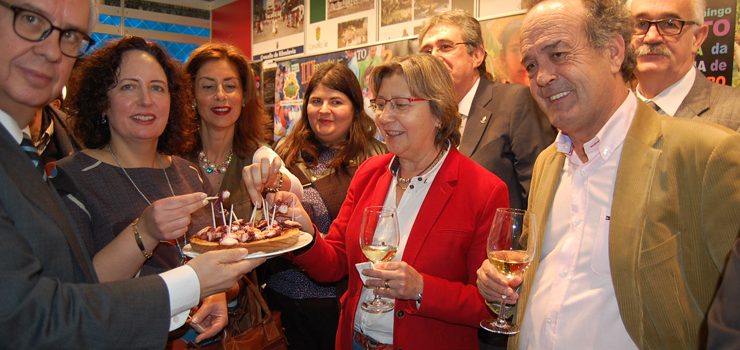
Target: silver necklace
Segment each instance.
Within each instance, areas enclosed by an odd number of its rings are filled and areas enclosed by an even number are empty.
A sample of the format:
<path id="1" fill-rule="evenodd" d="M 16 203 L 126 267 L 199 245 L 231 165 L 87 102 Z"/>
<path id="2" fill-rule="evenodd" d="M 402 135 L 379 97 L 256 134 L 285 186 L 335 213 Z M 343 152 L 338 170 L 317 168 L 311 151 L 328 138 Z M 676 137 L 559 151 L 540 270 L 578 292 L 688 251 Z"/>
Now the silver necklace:
<path id="1" fill-rule="evenodd" d="M 115 153 L 112 149 L 110 143 L 108 146 L 108 150 L 114 160 L 116 164 L 121 170 L 124 176 L 126 177 L 136 190 L 146 202 L 149 205 L 153 204 L 151 202 L 135 183 L 128 173 L 124 167 L 122 167 Z M 174 198 L 175 194 L 172 185 L 162 161 L 158 151 L 157 156 L 158 162 L 163 171 L 165 178 L 171 193 Z M 181 245 L 180 247 L 179 239 L 175 239 L 176 244 L 181 258 L 181 263 L 184 263 L 185 258 Z M 187 244 L 187 238 L 184 238 L 184 243 L 183 245 Z"/>

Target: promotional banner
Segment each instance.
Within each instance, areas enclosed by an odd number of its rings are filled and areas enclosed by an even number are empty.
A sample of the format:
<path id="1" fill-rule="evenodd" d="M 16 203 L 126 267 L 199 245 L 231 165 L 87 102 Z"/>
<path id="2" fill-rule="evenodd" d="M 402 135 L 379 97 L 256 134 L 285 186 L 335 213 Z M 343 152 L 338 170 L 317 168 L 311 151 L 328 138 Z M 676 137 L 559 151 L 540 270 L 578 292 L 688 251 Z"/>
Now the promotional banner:
<path id="1" fill-rule="evenodd" d="M 300 119 L 305 89 L 315 70 L 317 65 L 326 62 L 339 62 L 348 66 L 358 79 L 360 83 L 365 101 L 365 110 L 372 118 L 375 114 L 369 107 L 370 92 L 368 85 L 368 79 L 373 67 L 385 62 L 390 61 L 393 57 L 410 54 L 418 51 L 418 41 L 414 39 L 394 42 L 329 53 L 286 60 L 277 62 L 274 83 L 274 141 L 278 141 L 289 133 L 297 120 Z M 265 89 L 269 79 L 265 78 Z"/>
<path id="2" fill-rule="evenodd" d="M 733 83 L 733 73 L 737 76 L 737 61 L 733 54 L 737 48 L 737 43 L 740 39 L 736 33 L 737 13 L 737 0 L 708 0 L 705 15 L 705 23 L 709 29 L 707 38 L 697 56 L 696 61 L 696 67 L 711 80 L 719 84 L 732 85 L 736 86 L 740 84 L 736 78 Z"/>
<path id="3" fill-rule="evenodd" d="M 303 53 L 304 49 L 305 7 L 304 0 L 259 0 L 252 2 L 252 21 L 253 25 L 252 36 L 252 52 L 254 61 L 274 59 Z"/>

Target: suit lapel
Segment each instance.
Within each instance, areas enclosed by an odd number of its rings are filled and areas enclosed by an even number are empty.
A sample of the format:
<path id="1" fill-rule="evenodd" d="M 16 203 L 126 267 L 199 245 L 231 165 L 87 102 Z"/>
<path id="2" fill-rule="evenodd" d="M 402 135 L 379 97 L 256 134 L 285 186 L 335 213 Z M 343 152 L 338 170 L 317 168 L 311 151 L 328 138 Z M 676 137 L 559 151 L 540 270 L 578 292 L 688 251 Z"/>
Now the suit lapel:
<path id="1" fill-rule="evenodd" d="M 484 78 L 481 78 L 468 115 L 465 128 L 463 132 L 462 142 L 458 150 L 463 154 L 470 157 L 476 150 L 485 131 L 493 116 L 487 107 L 490 104 L 494 103 L 492 96 L 493 83 Z"/>
<path id="2" fill-rule="evenodd" d="M 424 200 L 410 233 L 404 252 L 402 260 L 413 266 L 416 258 L 423 244 L 432 228 L 442 213 L 457 183 L 460 163 L 459 162 L 461 155 L 457 150 L 452 147 L 444 163 L 437 174 Z"/>
<path id="3" fill-rule="evenodd" d="M 642 238 L 644 233 L 647 209 L 647 204 L 658 160 L 662 152 L 656 145 L 662 136 L 661 117 L 644 103 L 639 102 L 635 117 L 625 139 L 616 179 L 613 198 L 609 236 L 609 257 L 613 283 L 623 321 L 630 334 L 641 334 L 633 339 L 641 339 L 643 327 L 640 316 L 642 307 L 638 293 L 639 289 L 636 281 L 633 276 L 638 267 Z"/>
<path id="4" fill-rule="evenodd" d="M 389 169 L 387 165 L 378 169 L 381 173 L 377 181 L 372 188 L 367 189 L 370 194 L 370 200 L 367 204 L 367 206 L 380 206 L 384 205 L 385 199 L 391 183 L 392 177 L 391 171 Z M 383 163 L 388 164 L 393 160 L 395 156 L 391 154 L 387 154 L 387 161 Z"/>
<path id="5" fill-rule="evenodd" d="M 689 92 L 682 102 L 675 114 L 675 117 L 686 118 L 691 118 L 699 116 L 707 111 L 710 107 L 710 100 L 712 84 L 702 73 L 697 70 L 696 72 L 695 81 Z"/>
<path id="6" fill-rule="evenodd" d="M 65 212 L 64 205 L 52 187 L 42 179 L 27 157 L 4 128 L 2 130 L 0 138 L 0 151 L 2 155 L 2 165 L 12 182 L 24 196 L 30 202 L 51 219 L 60 229 L 64 234 L 71 250 L 89 281 L 96 281 L 95 275 L 87 253 L 83 251 L 82 245 L 74 229 L 68 216 Z"/>
<path id="7" fill-rule="evenodd" d="M 543 157 L 541 166 L 537 164 L 536 177 L 533 178 L 528 210 L 537 216 L 537 222 L 536 235 L 537 247 L 532 264 L 525 273 L 524 280 L 529 281 L 534 281 L 534 276 L 537 271 L 541 255 L 544 239 L 544 235 L 557 188 L 560 182 L 563 168 L 566 158 L 564 154 L 554 150 L 554 146 L 550 146 L 551 148 L 543 151 Z M 532 285 L 532 283 L 522 283 L 521 299 L 518 305 L 517 315 L 519 322 L 521 322 Z"/>
<path id="8" fill-rule="evenodd" d="M 537 204 L 533 208 L 529 208 L 529 211 L 533 212 L 537 217 L 538 226 L 536 227 L 538 247 L 542 247 L 544 240 L 544 233 L 552 207 L 556 191 L 560 182 L 563 169 L 566 158 L 564 154 L 560 152 L 553 152 L 544 163 L 543 168 L 537 188 L 541 192 L 537 194 L 538 199 Z M 535 260 L 539 261 L 541 249 L 537 249 L 535 256 Z"/>

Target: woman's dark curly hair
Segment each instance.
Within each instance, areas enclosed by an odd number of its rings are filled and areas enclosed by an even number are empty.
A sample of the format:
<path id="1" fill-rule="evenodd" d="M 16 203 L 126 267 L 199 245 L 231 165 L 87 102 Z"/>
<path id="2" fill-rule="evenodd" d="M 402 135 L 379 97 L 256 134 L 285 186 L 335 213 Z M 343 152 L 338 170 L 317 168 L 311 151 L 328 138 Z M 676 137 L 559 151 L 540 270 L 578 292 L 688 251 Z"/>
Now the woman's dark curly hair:
<path id="1" fill-rule="evenodd" d="M 307 86 L 304 97 L 301 118 L 282 144 L 277 148 L 277 152 L 288 166 L 292 165 L 302 159 L 311 166 L 317 166 L 319 149 L 321 145 L 310 125 L 308 119 L 308 107 L 313 91 L 320 85 L 345 94 L 352 104 L 354 114 L 347 139 L 336 146 L 339 151 L 332 161 L 331 166 L 336 169 L 350 165 L 351 161 L 355 161 L 357 165 L 371 156 L 384 151 L 378 141 L 373 138 L 377 130 L 373 120 L 364 112 L 362 91 L 358 81 L 354 74 L 346 65 L 336 62 L 329 62 L 318 65 Z"/>
<path id="2" fill-rule="evenodd" d="M 237 156 L 244 158 L 253 153 L 267 138 L 267 127 L 269 120 L 265 112 L 262 98 L 257 94 L 256 79 L 247 59 L 238 48 L 232 45 L 223 43 L 207 43 L 195 49 L 186 63 L 185 68 L 190 77 L 190 87 L 194 93 L 196 74 L 208 62 L 220 60 L 226 60 L 236 67 L 243 93 L 243 99 L 244 105 L 241 109 L 241 113 L 236 123 L 232 148 Z M 195 158 L 197 154 L 202 148 L 201 139 L 197 138 L 194 151 L 191 157 Z M 199 118 L 196 111 L 195 118 Z"/>
<path id="3" fill-rule="evenodd" d="M 190 107 L 192 99 L 187 79 L 179 64 L 172 60 L 163 48 L 157 44 L 135 36 L 127 36 L 110 43 L 94 52 L 77 65 L 68 84 L 70 94 L 65 102 L 66 111 L 69 115 L 74 134 L 86 148 L 99 149 L 109 144 L 111 136 L 109 124 L 103 123 L 103 115 L 110 105 L 107 92 L 117 85 L 123 55 L 130 50 L 144 51 L 154 57 L 164 70 L 170 95 L 170 107 L 168 121 L 164 131 L 158 140 L 157 150 L 166 154 L 182 154 L 190 151 L 193 146 L 196 125 L 192 116 L 193 112 Z"/>

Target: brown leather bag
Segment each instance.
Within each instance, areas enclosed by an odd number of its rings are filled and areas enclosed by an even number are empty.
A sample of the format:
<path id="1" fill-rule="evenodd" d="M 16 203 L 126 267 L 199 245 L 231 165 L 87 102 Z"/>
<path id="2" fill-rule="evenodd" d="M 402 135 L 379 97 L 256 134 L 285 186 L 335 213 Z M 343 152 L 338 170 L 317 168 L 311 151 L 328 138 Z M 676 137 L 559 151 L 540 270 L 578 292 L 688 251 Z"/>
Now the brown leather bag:
<path id="1" fill-rule="evenodd" d="M 222 345 L 225 350 L 247 349 L 252 350 L 287 350 L 288 343 L 283 331 L 278 312 L 273 313 L 269 309 L 257 286 L 248 277 L 242 277 L 242 286 L 245 290 L 239 294 L 239 306 L 237 310 L 229 314 L 229 323 L 224 330 Z"/>

